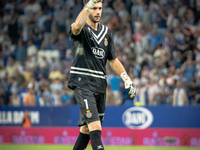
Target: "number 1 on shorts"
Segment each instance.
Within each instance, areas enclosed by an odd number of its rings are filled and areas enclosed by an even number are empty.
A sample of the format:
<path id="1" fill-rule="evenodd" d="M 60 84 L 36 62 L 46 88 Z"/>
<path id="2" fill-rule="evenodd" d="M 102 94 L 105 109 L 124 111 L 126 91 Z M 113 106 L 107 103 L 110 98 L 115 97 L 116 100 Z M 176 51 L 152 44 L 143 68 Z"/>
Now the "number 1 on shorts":
<path id="1" fill-rule="evenodd" d="M 87 99 L 84 99 L 85 105 L 86 105 L 86 109 L 89 109 Z"/>

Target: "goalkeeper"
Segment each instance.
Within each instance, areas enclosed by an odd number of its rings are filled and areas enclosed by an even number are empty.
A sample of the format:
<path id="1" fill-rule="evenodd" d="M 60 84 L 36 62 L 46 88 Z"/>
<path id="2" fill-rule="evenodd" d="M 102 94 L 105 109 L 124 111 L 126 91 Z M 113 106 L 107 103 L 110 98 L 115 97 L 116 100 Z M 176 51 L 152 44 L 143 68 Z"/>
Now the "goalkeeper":
<path id="1" fill-rule="evenodd" d="M 106 93 L 107 82 L 106 81 L 106 68 L 105 68 L 107 60 L 109 61 L 111 67 L 121 78 L 124 82 L 125 88 L 130 89 L 129 94 L 131 98 L 135 98 L 136 91 L 135 87 L 122 65 L 119 61 L 117 57 L 118 56 L 111 35 L 111 31 L 105 26 L 99 23 L 101 17 L 102 11 L 102 0 L 84 0 L 84 8 L 79 14 L 75 21 L 71 26 L 70 33 L 70 39 L 72 47 L 73 62 L 70 71 L 68 86 L 73 90 L 74 90 L 75 98 L 79 106 L 80 111 L 78 123 L 80 127 L 80 132 L 76 142 L 74 146 L 73 150 L 84 150 L 87 146 L 90 139 L 93 150 L 104 150 L 104 148 L 101 139 L 101 132 L 102 128 L 101 125 L 103 121 L 105 109 Z"/>

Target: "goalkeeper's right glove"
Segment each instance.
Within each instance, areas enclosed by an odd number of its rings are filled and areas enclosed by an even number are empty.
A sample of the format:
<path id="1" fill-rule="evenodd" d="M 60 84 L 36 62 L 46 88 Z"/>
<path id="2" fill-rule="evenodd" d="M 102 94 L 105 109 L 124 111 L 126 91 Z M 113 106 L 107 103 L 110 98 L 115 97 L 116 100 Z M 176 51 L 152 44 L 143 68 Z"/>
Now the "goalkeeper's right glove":
<path id="1" fill-rule="evenodd" d="M 94 5 L 100 0 L 90 0 L 86 5 L 84 8 L 84 9 L 89 12 L 93 9 Z"/>

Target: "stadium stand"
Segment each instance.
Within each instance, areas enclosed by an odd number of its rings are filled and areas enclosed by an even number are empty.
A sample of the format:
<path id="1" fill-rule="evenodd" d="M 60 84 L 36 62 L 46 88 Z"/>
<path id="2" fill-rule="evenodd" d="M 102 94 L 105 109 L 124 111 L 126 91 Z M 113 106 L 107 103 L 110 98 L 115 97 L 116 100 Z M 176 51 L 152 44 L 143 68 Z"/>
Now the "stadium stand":
<path id="1" fill-rule="evenodd" d="M 134 102 L 127 96 L 122 84 L 117 84 L 115 93 L 121 96 L 122 102 L 113 100 L 106 103 L 110 105 L 135 105 L 139 106 L 146 105 L 176 105 L 180 106 L 187 105 L 200 105 L 200 12 L 200 0 L 104 0 L 102 18 L 100 23 L 104 24 L 111 29 L 113 38 L 119 55 L 119 59 L 123 64 L 131 78 L 137 86 L 137 95 Z M 29 89 L 33 89 L 36 96 L 36 105 L 41 106 L 61 106 L 71 104 L 76 104 L 72 91 L 67 88 L 67 80 L 72 61 L 71 48 L 69 40 L 69 31 L 70 27 L 83 5 L 81 0 L 8 0 L 0 2 L 0 85 L 1 89 L 0 96 L 0 105 L 23 106 L 23 98 Z M 108 74 L 108 84 L 112 84 L 112 80 L 116 75 L 111 71 L 109 66 L 107 66 Z M 45 102 L 43 94 L 46 87 L 50 93 L 50 102 Z M 63 102 L 61 97 L 71 98 L 71 103 Z M 112 90 L 108 89 L 110 95 L 113 95 Z M 63 88 L 65 92 L 61 92 Z"/>

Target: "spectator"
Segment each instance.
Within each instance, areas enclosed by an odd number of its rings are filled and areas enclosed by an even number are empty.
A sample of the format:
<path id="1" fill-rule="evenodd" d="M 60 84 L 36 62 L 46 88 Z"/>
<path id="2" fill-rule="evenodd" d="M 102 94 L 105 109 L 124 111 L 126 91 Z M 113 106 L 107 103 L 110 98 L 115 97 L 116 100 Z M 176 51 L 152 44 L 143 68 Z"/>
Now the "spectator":
<path id="1" fill-rule="evenodd" d="M 20 85 L 24 83 L 25 81 L 25 80 L 24 76 L 20 73 L 18 69 L 16 69 L 15 72 L 15 78 L 18 84 Z"/>
<path id="2" fill-rule="evenodd" d="M 5 105 L 11 105 L 11 94 L 7 91 L 6 90 L 4 86 L 2 86 L 0 91 L 0 95 L 1 103 L 3 103 Z"/>
<path id="3" fill-rule="evenodd" d="M 31 88 L 27 91 L 29 92 L 25 94 L 23 98 L 23 106 L 36 106 L 37 104 L 36 100 L 36 96 L 33 89 Z"/>
<path id="4" fill-rule="evenodd" d="M 46 19 L 46 15 L 44 15 L 43 11 L 38 11 L 37 14 L 37 20 L 36 18 L 37 22 L 37 24 L 36 22 L 39 32 L 42 32 L 43 30 L 43 25 Z M 47 0 L 45 0 L 45 1 L 46 1 Z"/>
<path id="5" fill-rule="evenodd" d="M 29 111 L 27 110 L 25 110 L 24 113 L 24 115 L 22 119 L 22 127 L 25 128 L 30 128 L 31 126 L 31 120 L 29 115 Z"/>
<path id="6" fill-rule="evenodd" d="M 11 57 L 9 57 L 8 64 L 6 67 L 6 72 L 8 73 L 8 77 L 14 77 L 15 75 L 15 71 L 17 67 L 17 65 L 15 63 L 14 59 Z"/>
<path id="7" fill-rule="evenodd" d="M 20 99 L 17 93 L 19 91 L 16 91 L 12 94 L 11 99 L 11 105 L 16 107 L 20 106 Z"/>
<path id="8" fill-rule="evenodd" d="M 25 78 L 25 82 L 28 83 L 29 83 L 33 74 L 32 73 L 30 69 L 31 68 L 26 67 L 26 69 L 23 74 L 24 78 Z"/>
<path id="9" fill-rule="evenodd" d="M 193 80 L 191 84 L 189 84 L 188 91 L 188 97 L 189 103 L 190 105 L 195 103 L 195 95 L 199 94 L 197 93 L 198 91 L 198 87 L 196 81 L 197 80 Z"/>
<path id="10" fill-rule="evenodd" d="M 129 74 L 133 74 L 134 77 L 139 77 L 140 75 L 141 70 L 140 65 L 135 62 L 137 61 L 132 60 L 131 63 L 131 65 L 129 69 Z"/>
<path id="11" fill-rule="evenodd" d="M 0 65 L 0 82 L 4 77 L 5 79 L 6 73 L 6 69 Z"/>
<path id="12" fill-rule="evenodd" d="M 47 18 L 43 25 L 44 39 L 45 42 L 48 42 L 52 37 L 53 39 L 53 34 L 51 33 L 52 23 L 52 18 L 51 14 L 48 14 Z"/>
<path id="13" fill-rule="evenodd" d="M 26 49 L 23 44 L 23 41 L 19 40 L 21 41 L 18 41 L 18 46 L 16 50 L 16 60 L 19 61 L 25 61 L 27 57 Z"/>
<path id="14" fill-rule="evenodd" d="M 187 82 L 192 82 L 193 78 L 194 78 L 195 72 L 196 70 L 194 65 L 191 59 L 189 59 L 182 65 L 181 70 L 186 78 Z"/>
<path id="15" fill-rule="evenodd" d="M 200 72 L 200 50 L 196 48 L 195 48 L 194 52 L 196 65 L 196 72 Z M 199 39 L 200 39 L 200 38 L 199 37 Z"/>
<path id="16" fill-rule="evenodd" d="M 11 41 L 10 37 L 9 37 L 7 32 L 5 30 L 0 36 L 0 44 L 4 45 L 2 46 L 6 45 L 10 46 L 11 45 Z"/>
<path id="17" fill-rule="evenodd" d="M 5 9 L 3 17 L 3 23 L 6 25 L 9 23 L 12 18 L 11 14 L 9 13 L 8 9 Z"/>
<path id="18" fill-rule="evenodd" d="M 8 28 L 8 32 L 10 39 L 11 37 L 12 44 L 17 44 L 18 40 L 20 36 L 19 35 L 19 29 L 16 18 L 14 17 L 13 16 L 9 23 Z"/>
<path id="19" fill-rule="evenodd" d="M 56 66 L 53 66 L 53 70 L 52 71 L 49 75 L 49 79 L 53 80 L 58 79 L 62 79 L 63 77 L 62 73 L 58 70 L 57 70 Z"/>
<path id="20" fill-rule="evenodd" d="M 60 56 L 61 60 L 64 60 L 66 55 L 66 50 L 68 46 L 67 43 L 65 36 L 63 33 L 60 33 L 58 36 L 58 42 L 56 43 L 56 47 L 57 47 L 60 53 Z"/>
<path id="21" fill-rule="evenodd" d="M 146 78 L 142 78 L 140 79 L 140 83 L 139 87 L 140 85 L 138 92 L 137 90 L 138 94 L 137 93 L 136 97 L 134 101 L 135 106 L 143 106 L 148 104 L 148 93 L 147 95 L 148 87 L 148 80 Z"/>
<path id="22" fill-rule="evenodd" d="M 142 20 L 145 25 L 149 25 L 150 23 L 150 17 L 149 6 L 145 4 L 144 7 L 142 15 Z"/>
<path id="23" fill-rule="evenodd" d="M 122 97 L 120 91 L 120 83 L 122 82 L 120 78 L 117 76 L 112 76 L 114 77 L 110 79 L 111 92 L 112 91 L 113 92 L 115 103 L 115 105 L 121 105 L 122 103 Z"/>
<path id="24" fill-rule="evenodd" d="M 200 93 L 199 95 L 200 91 L 200 86 L 198 86 L 196 90 L 196 92 L 197 92 L 195 96 L 195 100 L 196 104 L 198 104 L 199 106 L 200 102 Z"/>
<path id="25" fill-rule="evenodd" d="M 55 69 L 58 70 L 60 69 L 60 64 L 58 60 L 55 58 L 53 56 L 49 62 L 49 70 L 52 71 Z M 55 67 L 55 68 L 54 69 L 54 67 Z"/>
<path id="26" fill-rule="evenodd" d="M 187 7 L 185 4 L 184 6 L 182 1 L 179 1 L 178 4 L 178 16 L 181 17 L 186 13 Z"/>
<path id="27" fill-rule="evenodd" d="M 7 66 L 9 57 L 11 56 L 11 53 L 7 45 L 3 46 L 3 53 L 2 51 L 3 59 L 3 65 L 4 67 Z"/>
<path id="28" fill-rule="evenodd" d="M 52 94 L 52 98 L 53 106 L 62 106 L 62 101 L 60 95 L 60 91 L 55 91 L 53 95 Z"/>
<path id="29" fill-rule="evenodd" d="M 49 38 L 48 41 L 43 41 L 41 47 L 41 49 L 48 50 L 55 50 L 56 48 L 55 43 L 55 39 L 53 38 Z"/>
<path id="30" fill-rule="evenodd" d="M 39 87 L 39 93 L 41 96 L 44 91 L 44 88 L 47 87 L 49 87 L 49 81 L 47 80 L 43 77 L 41 77 L 38 83 Z"/>
<path id="31" fill-rule="evenodd" d="M 184 34 L 185 38 L 184 45 L 178 45 L 178 47 L 181 52 L 181 64 L 182 64 L 186 61 L 188 53 L 188 51 L 193 51 L 195 43 L 194 37 L 190 29 L 189 28 L 185 28 L 184 30 Z"/>
<path id="32" fill-rule="evenodd" d="M 151 79 L 150 82 L 150 84 L 147 92 L 148 94 L 148 101 L 149 99 L 148 104 L 151 105 L 157 105 L 157 102 L 155 97 L 160 91 L 160 89 L 156 80 L 155 79 Z"/>
<path id="33" fill-rule="evenodd" d="M 56 19 L 54 19 L 56 23 L 57 29 L 58 31 L 63 32 L 65 31 L 65 24 L 66 14 L 62 8 L 61 6 L 58 6 L 55 12 L 54 13 L 54 18 Z"/>
<path id="34" fill-rule="evenodd" d="M 33 57 L 31 58 L 32 57 L 27 57 L 27 59 L 26 64 L 25 64 L 28 69 L 29 67 L 31 71 L 34 71 L 36 67 L 36 62 L 35 64 L 36 59 L 35 61 Z"/>
<path id="35" fill-rule="evenodd" d="M 15 77 L 13 77 L 9 79 L 10 81 L 9 80 L 10 83 L 9 88 L 10 86 L 10 91 L 11 95 L 16 92 L 17 92 L 18 86 L 19 86 L 17 81 L 16 81 Z"/>
<path id="36" fill-rule="evenodd" d="M 77 0 L 76 3 L 76 5 L 74 5 L 73 10 L 73 14 L 72 18 L 74 21 L 80 12 L 81 12 L 82 8 L 82 1 L 81 0 Z"/>
<path id="37" fill-rule="evenodd" d="M 156 23 L 158 27 L 158 35 L 162 37 L 165 33 L 166 31 L 166 26 L 167 28 L 166 23 L 167 19 L 165 7 L 162 5 L 160 5 L 159 12 L 159 13 L 156 19 Z"/>
<path id="38" fill-rule="evenodd" d="M 110 84 L 109 83 L 107 87 L 107 91 L 106 94 L 107 92 L 106 97 L 106 105 L 115 105 L 115 101 L 113 93 L 110 88 Z M 127 93 L 126 92 L 126 94 L 127 94 Z"/>
<path id="39" fill-rule="evenodd" d="M 182 82 L 180 80 L 176 80 L 175 84 L 176 86 L 176 87 L 173 92 L 173 101 L 172 105 L 175 106 L 182 106 L 187 105 L 189 104 L 187 95 L 185 91 L 182 87 Z"/>
<path id="40" fill-rule="evenodd" d="M 51 94 L 47 86 L 45 86 L 42 94 L 42 98 L 44 102 L 44 106 L 51 106 L 52 105 L 51 98 Z"/>
<path id="41" fill-rule="evenodd" d="M 39 86 L 37 81 L 36 81 L 35 77 L 32 76 L 29 83 L 28 83 L 27 87 L 30 89 L 31 88 L 35 90 L 33 91 L 38 91 L 39 90 Z"/>
<path id="42" fill-rule="evenodd" d="M 37 50 L 38 50 L 36 46 L 34 45 L 32 40 L 29 40 L 28 42 L 27 53 L 27 57 L 29 57 L 33 59 L 34 62 L 36 60 L 34 59 L 36 56 Z"/>
<path id="43" fill-rule="evenodd" d="M 22 99 L 24 95 L 27 94 L 28 90 L 26 84 L 25 83 L 20 85 L 19 86 L 18 90 L 18 94 Z"/>
<path id="44" fill-rule="evenodd" d="M 24 11 L 26 15 L 28 15 L 32 13 L 36 14 L 37 12 L 41 10 L 41 6 L 36 2 L 38 1 L 32 0 L 28 1 L 28 4 L 25 6 Z"/>
<path id="45" fill-rule="evenodd" d="M 68 90 L 67 89 L 63 89 L 61 95 L 61 99 L 63 107 L 65 105 L 69 105 L 71 102 L 71 98 L 69 94 L 68 95 Z"/>
<path id="46" fill-rule="evenodd" d="M 26 66 L 25 61 L 22 61 L 18 62 L 17 66 L 17 70 L 18 70 L 20 74 L 23 74 L 26 68 Z"/>
<path id="47" fill-rule="evenodd" d="M 63 85 L 60 81 L 59 79 L 55 79 L 55 81 L 54 79 L 50 85 L 51 92 L 54 94 L 56 91 L 62 92 L 60 91 L 63 89 Z"/>
<path id="48" fill-rule="evenodd" d="M 169 71 L 168 76 L 166 80 L 166 82 L 168 86 L 172 87 L 174 83 L 173 73 L 171 71 L 170 73 Z"/>
<path id="49" fill-rule="evenodd" d="M 154 59 L 154 65 L 159 68 L 160 66 L 161 68 L 161 65 L 165 63 L 166 60 L 164 48 L 161 44 L 159 44 L 157 49 L 155 51 L 153 55 Z"/>
<path id="50" fill-rule="evenodd" d="M 154 51 L 156 47 L 159 43 L 161 38 L 160 37 L 157 32 L 157 28 L 153 27 L 155 28 L 152 28 L 151 41 L 150 50 L 149 48 L 149 53 L 153 54 Z"/>

